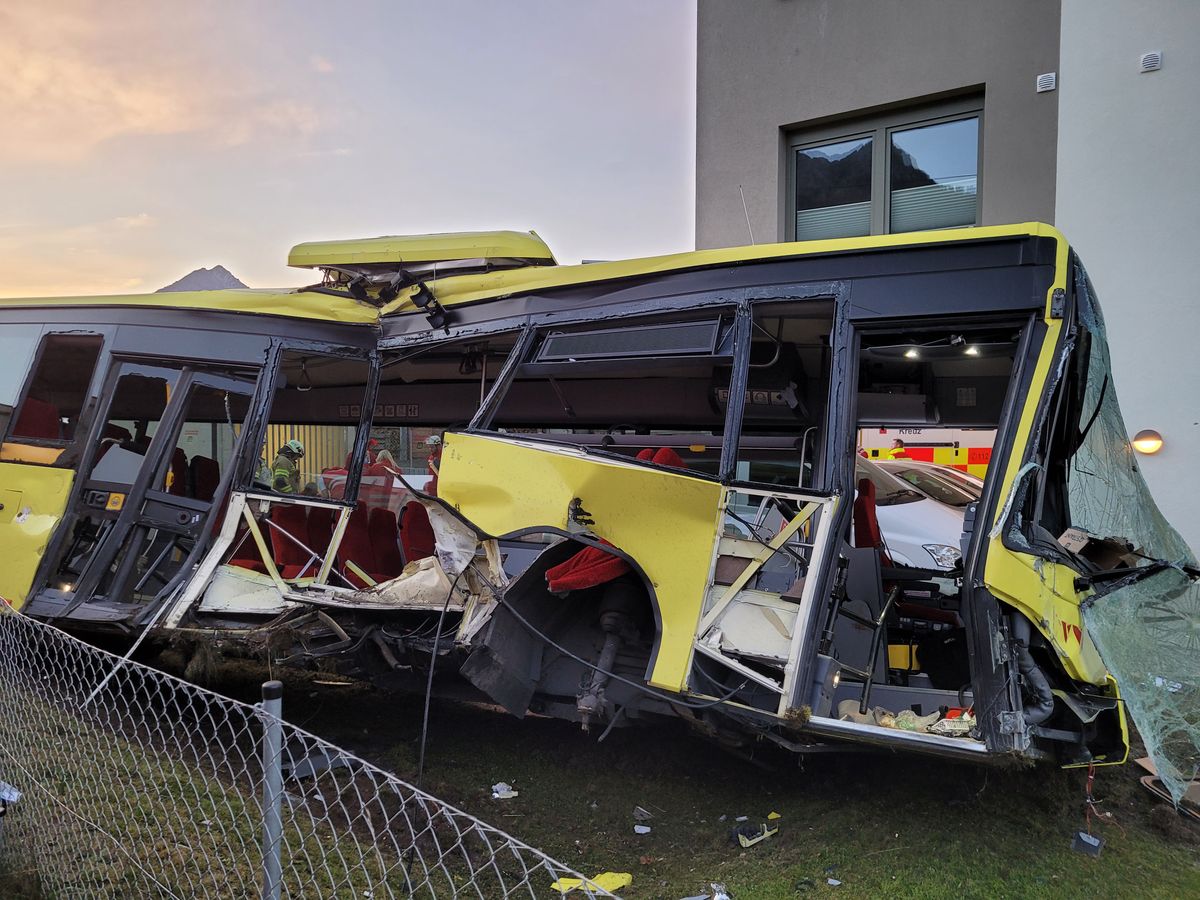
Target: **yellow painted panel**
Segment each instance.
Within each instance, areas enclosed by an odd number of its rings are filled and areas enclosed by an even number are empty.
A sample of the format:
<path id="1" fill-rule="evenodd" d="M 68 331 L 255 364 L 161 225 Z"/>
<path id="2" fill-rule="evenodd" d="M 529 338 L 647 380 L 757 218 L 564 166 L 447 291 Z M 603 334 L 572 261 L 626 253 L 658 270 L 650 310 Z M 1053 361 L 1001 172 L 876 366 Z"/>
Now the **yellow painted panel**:
<path id="1" fill-rule="evenodd" d="M 537 266 L 480 274 L 464 275 L 439 279 L 433 287 L 439 303 L 448 306 L 546 289 L 764 260 L 868 250 L 1028 235 L 1057 238 L 1065 248 L 1061 233 L 1048 224 L 1033 223 L 965 228 L 813 241 L 779 243 L 686 252 L 662 256 L 574 266 Z M 410 299 L 417 289 L 409 288 L 381 310 L 384 315 L 417 311 Z"/>
<path id="2" fill-rule="evenodd" d="M 52 534 L 62 517 L 75 472 L 69 470 L 0 462 L 0 501 L 5 506 L 0 512 L 0 596 L 18 609 L 22 607 L 30 590 L 35 572 Z"/>
<path id="3" fill-rule="evenodd" d="M 1024 613 L 1048 639 L 1071 678 L 1098 685 L 1108 684 L 1107 672 L 1094 644 L 1084 628 L 1074 585 L 1075 572 L 1067 567 L 1008 549 L 998 535 L 990 538 L 984 578 L 987 588 L 1000 599 Z M 1049 317 L 1052 298 L 1055 289 L 1066 289 L 1069 267 L 1069 246 L 1060 233 L 1050 229 L 1045 235 L 1057 238 L 1055 278 L 1047 293 L 1044 321 L 1047 329 L 1014 439 L 1013 449 L 1004 473 L 995 515 L 987 527 L 994 528 L 1004 510 L 1004 500 L 1010 496 L 1027 447 L 1032 437 L 1035 417 L 1058 353 L 1057 346 L 1063 320 Z"/>
<path id="4" fill-rule="evenodd" d="M 20 298 L 0 298 L 0 308 L 79 307 L 102 308 L 156 308 L 187 309 L 265 315 L 356 324 L 374 324 L 378 317 L 376 309 L 346 297 L 336 297 L 328 294 L 304 291 L 247 289 L 189 291 L 130 295 Z"/>
<path id="5" fill-rule="evenodd" d="M 37 463 L 43 465 L 53 465 L 63 453 L 63 448 L 45 447 L 6 442 L 0 445 L 0 461 Z"/>
<path id="6" fill-rule="evenodd" d="M 334 265 L 395 264 L 495 258 L 523 259 L 553 262 L 552 252 L 535 232 L 491 231 L 389 236 L 361 239 L 308 242 L 294 246 L 288 255 L 288 265 L 295 267 L 317 267 Z"/>
<path id="7" fill-rule="evenodd" d="M 662 623 L 661 642 L 649 682 L 671 691 L 683 691 L 715 544 L 721 486 L 703 479 L 587 456 L 575 450 L 498 438 L 450 433 L 445 435 L 438 494 L 482 530 L 494 536 L 532 527 L 567 528 L 567 507 L 576 496 L 596 521 L 590 530 L 634 558 L 644 570 L 657 595 Z"/>

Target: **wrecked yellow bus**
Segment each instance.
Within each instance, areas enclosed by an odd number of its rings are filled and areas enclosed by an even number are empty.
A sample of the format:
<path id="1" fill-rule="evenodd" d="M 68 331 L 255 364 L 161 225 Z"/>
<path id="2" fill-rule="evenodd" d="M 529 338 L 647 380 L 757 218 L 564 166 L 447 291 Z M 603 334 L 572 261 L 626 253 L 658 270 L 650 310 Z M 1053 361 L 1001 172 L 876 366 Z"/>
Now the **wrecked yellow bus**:
<path id="1" fill-rule="evenodd" d="M 973 759 L 1038 758 L 1073 766 L 1124 761 L 1130 710 L 1168 782 L 1183 783 L 1197 768 L 1197 666 L 1191 642 L 1200 610 L 1196 560 L 1145 492 L 1116 403 L 1099 305 L 1081 262 L 1053 227 L 1020 225 L 703 251 L 628 261 L 561 267 L 537 235 L 499 232 L 299 244 L 289 262 L 321 273 L 307 289 L 1 302 L 0 593 L 16 610 L 72 630 L 243 640 L 282 664 L 335 666 L 347 673 L 422 690 L 433 666 L 512 713 L 565 717 L 599 733 L 653 716 L 674 716 L 727 743 L 767 742 L 798 752 L 839 740 Z M 988 458 L 981 489 L 952 513 L 856 453 L 863 429 L 962 430 Z"/>

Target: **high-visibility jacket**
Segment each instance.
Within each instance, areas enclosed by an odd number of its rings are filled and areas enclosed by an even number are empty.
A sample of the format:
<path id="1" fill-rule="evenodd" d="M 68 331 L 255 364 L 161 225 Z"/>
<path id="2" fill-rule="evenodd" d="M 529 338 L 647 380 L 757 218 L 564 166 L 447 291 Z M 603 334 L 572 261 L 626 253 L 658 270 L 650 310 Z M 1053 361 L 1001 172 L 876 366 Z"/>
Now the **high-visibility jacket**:
<path id="1" fill-rule="evenodd" d="M 295 460 L 281 452 L 276 457 L 272 465 L 272 489 L 279 493 L 299 493 L 299 470 Z"/>
<path id="2" fill-rule="evenodd" d="M 887 457 L 889 459 L 905 459 L 909 458 L 908 454 L 905 448 L 901 447 L 899 448 L 893 448 L 888 452 Z"/>

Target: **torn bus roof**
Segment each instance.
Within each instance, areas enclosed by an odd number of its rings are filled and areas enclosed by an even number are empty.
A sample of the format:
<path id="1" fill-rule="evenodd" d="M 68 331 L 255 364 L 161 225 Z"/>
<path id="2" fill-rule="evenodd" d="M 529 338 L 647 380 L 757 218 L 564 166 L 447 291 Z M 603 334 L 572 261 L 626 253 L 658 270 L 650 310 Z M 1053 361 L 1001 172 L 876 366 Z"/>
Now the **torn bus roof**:
<path id="1" fill-rule="evenodd" d="M 535 232 L 501 231 L 480 231 L 391 236 L 359 239 L 307 242 L 293 246 L 288 257 L 288 266 L 302 268 L 405 268 L 416 265 L 442 263 L 475 263 L 492 267 L 543 266 L 556 264 L 550 248 Z"/>
<path id="2" fill-rule="evenodd" d="M 445 307 L 573 286 L 717 267 L 784 259 L 945 243 L 991 240 L 1026 236 L 1051 238 L 1066 246 L 1066 240 L 1058 229 L 1043 223 L 1029 222 L 1021 224 L 950 229 L 934 231 L 798 242 L 787 242 L 695 251 L 609 262 L 524 268 L 439 278 L 434 288 L 436 299 Z M 382 307 L 381 316 L 396 315 L 420 311 L 412 299 L 420 287 L 415 285 L 401 292 L 397 298 Z"/>
<path id="3" fill-rule="evenodd" d="M 289 289 L 225 289 L 216 290 L 96 296 L 10 298 L 0 300 L 0 309 L 53 307 L 58 308 L 134 308 L 183 310 L 277 316 L 350 324 L 375 325 L 378 318 L 376 311 L 349 298 L 321 292 Z"/>

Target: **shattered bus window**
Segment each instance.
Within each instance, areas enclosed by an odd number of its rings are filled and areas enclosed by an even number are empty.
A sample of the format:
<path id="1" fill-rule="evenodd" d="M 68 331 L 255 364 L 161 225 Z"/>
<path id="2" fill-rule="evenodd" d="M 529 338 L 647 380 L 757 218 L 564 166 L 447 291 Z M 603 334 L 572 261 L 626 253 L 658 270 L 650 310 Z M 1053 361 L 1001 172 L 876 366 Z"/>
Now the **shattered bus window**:
<path id="1" fill-rule="evenodd" d="M 618 326 L 550 330 L 540 335 L 528 357 L 518 368 L 489 424 L 492 429 L 510 435 L 529 435 L 674 468 L 688 467 L 715 477 L 720 463 L 720 437 L 726 421 L 733 350 L 733 322 L 729 313 L 709 312 L 700 317 L 632 322 Z"/>
<path id="2" fill-rule="evenodd" d="M 341 499 L 352 458 L 370 365 L 364 360 L 294 351 L 283 354 L 277 388 L 255 478 L 255 488 L 281 494 Z"/>
<path id="3" fill-rule="evenodd" d="M 1090 336 L 1086 386 L 1079 425 L 1079 446 L 1069 464 L 1068 491 L 1072 525 L 1100 538 L 1116 539 L 1133 551 L 1121 564 L 1146 570 L 1148 560 L 1159 560 L 1166 567 L 1108 592 L 1100 585 L 1095 599 L 1084 607 L 1084 620 L 1108 667 L 1115 675 L 1127 705 L 1158 768 L 1160 776 L 1178 803 L 1200 766 L 1200 685 L 1195 674 L 1200 642 L 1200 584 L 1180 567 L 1196 567 L 1197 561 L 1179 534 L 1163 517 L 1148 490 L 1131 447 L 1114 388 L 1104 323 L 1089 280 L 1080 266 L 1075 274 L 1081 324 Z"/>

